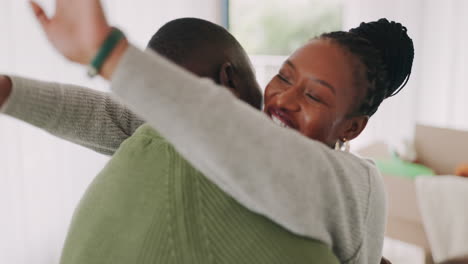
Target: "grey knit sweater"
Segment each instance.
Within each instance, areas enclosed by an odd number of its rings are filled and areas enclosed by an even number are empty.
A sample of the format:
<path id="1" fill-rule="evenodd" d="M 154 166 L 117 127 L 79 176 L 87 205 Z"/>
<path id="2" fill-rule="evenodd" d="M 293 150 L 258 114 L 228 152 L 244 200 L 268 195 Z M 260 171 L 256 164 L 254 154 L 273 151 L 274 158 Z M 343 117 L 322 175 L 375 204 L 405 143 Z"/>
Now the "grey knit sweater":
<path id="1" fill-rule="evenodd" d="M 143 52 L 131 46 L 125 54 L 113 77 L 112 84 L 113 92 L 133 110 L 131 111 L 108 95 L 80 87 L 32 81 L 13 77 L 13 92 L 1 111 L 42 128 L 56 135 L 106 154 L 112 154 L 123 140 L 131 135 L 144 119 L 173 144 L 179 152 L 211 181 L 246 207 L 271 219 L 294 233 L 320 240 L 330 246 L 342 263 L 353 263 L 376 264 L 380 262 L 385 227 L 386 211 L 385 193 L 381 177 L 372 163 L 348 153 L 333 150 L 321 143 L 307 138 L 292 130 L 276 126 L 263 114 L 236 99 L 225 89 L 220 89 L 211 81 L 199 78 L 174 65 L 151 51 Z M 138 118 L 132 111 L 143 117 Z"/>
<path id="2" fill-rule="evenodd" d="M 105 155 L 113 155 L 123 141 L 132 135 L 137 128 L 145 122 L 110 94 L 78 86 L 72 85 L 38 81 L 14 76 L 10 76 L 13 86 L 12 92 L 4 105 L 0 108 L 1 112 L 45 130 L 54 135 L 64 139 L 94 150 Z"/>

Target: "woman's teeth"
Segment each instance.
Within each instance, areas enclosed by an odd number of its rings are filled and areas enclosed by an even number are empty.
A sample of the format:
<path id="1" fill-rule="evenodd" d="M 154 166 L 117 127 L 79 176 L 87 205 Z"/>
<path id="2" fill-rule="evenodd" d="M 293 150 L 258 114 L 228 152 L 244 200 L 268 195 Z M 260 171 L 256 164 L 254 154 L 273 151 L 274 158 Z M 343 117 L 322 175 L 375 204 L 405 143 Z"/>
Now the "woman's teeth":
<path id="1" fill-rule="evenodd" d="M 282 121 L 278 118 L 276 116 L 272 115 L 272 118 L 273 122 L 281 127 L 286 128 L 290 127 L 287 125 Z"/>

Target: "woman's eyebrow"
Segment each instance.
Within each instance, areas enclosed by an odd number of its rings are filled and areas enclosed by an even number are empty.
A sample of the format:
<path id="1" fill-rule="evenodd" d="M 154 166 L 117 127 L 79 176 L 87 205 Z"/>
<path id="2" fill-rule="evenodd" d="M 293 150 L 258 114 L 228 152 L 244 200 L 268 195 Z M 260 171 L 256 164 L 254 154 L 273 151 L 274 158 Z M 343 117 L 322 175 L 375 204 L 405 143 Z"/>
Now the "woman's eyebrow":
<path id="1" fill-rule="evenodd" d="M 324 86 L 328 88 L 332 91 L 332 93 L 336 95 L 336 90 L 332 85 L 327 82 L 323 80 L 311 77 L 309 77 L 309 79 Z M 296 70 L 296 68 L 294 64 L 288 59 L 287 59 L 285 63 L 295 70 Z"/>
<path id="2" fill-rule="evenodd" d="M 294 64 L 288 59 L 284 62 L 293 68 L 295 71 L 296 69 L 296 68 Z"/>
<path id="3" fill-rule="evenodd" d="M 332 85 L 325 81 L 320 79 L 312 78 L 314 77 L 309 77 L 309 79 L 322 85 L 330 89 L 334 95 L 336 95 L 336 91 L 334 87 Z"/>

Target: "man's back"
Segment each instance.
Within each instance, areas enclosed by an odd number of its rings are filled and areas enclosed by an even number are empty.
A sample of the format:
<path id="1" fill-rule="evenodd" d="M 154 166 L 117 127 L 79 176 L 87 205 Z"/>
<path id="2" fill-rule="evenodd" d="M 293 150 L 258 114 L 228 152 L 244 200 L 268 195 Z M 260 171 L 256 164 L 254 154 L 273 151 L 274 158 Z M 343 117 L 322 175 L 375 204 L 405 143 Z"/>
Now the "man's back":
<path id="1" fill-rule="evenodd" d="M 70 229 L 63 253 L 61 263 L 65 264 L 84 263 L 206 263 L 322 263 L 338 263 L 330 249 L 320 242 L 294 235 L 262 216 L 252 212 L 241 205 L 209 181 L 178 154 L 176 150 L 156 132 L 147 125 L 142 125 L 129 140 L 125 141 L 105 168 L 96 178 L 89 188 L 76 211 Z"/>

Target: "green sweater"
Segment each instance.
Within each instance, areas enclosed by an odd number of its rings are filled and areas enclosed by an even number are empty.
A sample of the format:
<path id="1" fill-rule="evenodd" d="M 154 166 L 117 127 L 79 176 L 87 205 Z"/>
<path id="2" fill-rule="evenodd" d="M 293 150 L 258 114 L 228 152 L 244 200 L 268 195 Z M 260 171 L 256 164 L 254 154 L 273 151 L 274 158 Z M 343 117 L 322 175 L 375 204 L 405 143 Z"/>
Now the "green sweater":
<path id="1" fill-rule="evenodd" d="M 295 235 L 264 217 L 248 210 L 209 181 L 177 153 L 174 148 L 157 133 L 147 125 L 142 125 L 132 137 L 125 141 L 105 168 L 95 179 L 88 189 L 75 212 L 64 248 L 61 261 L 62 264 L 125 263 L 204 263 L 253 263 L 257 264 L 290 263 L 339 263 L 329 248 L 320 242 Z"/>
<path id="2" fill-rule="evenodd" d="M 151 51 L 143 52 L 130 45 L 116 70 L 111 85 L 114 94 L 120 99 L 114 101 L 110 95 L 71 85 L 43 82 L 13 77 L 13 88 L 12 93 L 0 111 L 41 128 L 55 135 L 105 154 L 113 154 L 126 139 L 145 121 L 158 131 L 188 161 L 210 181 L 251 211 L 263 215 L 292 233 L 319 240 L 331 248 L 340 261 L 347 264 L 376 264 L 380 262 L 385 230 L 386 204 L 383 180 L 373 162 L 341 151 L 336 151 L 321 143 L 307 138 L 293 130 L 277 126 L 265 115 L 238 100 L 226 89 L 222 89 L 209 80 L 200 79 L 175 66 L 159 55 Z"/>

